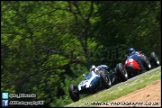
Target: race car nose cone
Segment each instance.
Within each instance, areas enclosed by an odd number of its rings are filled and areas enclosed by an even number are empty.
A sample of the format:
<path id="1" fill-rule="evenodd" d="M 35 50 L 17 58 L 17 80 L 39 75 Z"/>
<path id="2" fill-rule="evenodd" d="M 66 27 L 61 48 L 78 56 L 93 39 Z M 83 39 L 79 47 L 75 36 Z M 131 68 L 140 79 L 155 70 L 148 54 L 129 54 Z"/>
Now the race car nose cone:
<path id="1" fill-rule="evenodd" d="M 135 70 L 135 69 L 132 65 L 128 65 L 126 68 L 127 72 L 134 72 Z"/>

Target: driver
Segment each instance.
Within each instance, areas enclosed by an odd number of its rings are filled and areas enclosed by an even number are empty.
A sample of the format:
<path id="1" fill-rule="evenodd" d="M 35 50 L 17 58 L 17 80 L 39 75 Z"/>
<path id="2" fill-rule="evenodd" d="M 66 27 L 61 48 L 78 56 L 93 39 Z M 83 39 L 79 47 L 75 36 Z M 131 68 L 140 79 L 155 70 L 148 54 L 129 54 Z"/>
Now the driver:
<path id="1" fill-rule="evenodd" d="M 127 52 L 128 50 L 128 55 L 130 56 L 127 56 L 127 58 L 133 55 L 137 55 L 139 57 L 134 57 L 134 58 L 140 65 L 142 69 L 143 67 L 142 60 L 142 56 L 145 56 L 144 52 L 143 54 L 142 51 L 137 51 L 133 48 L 128 48 Z"/>
<path id="2" fill-rule="evenodd" d="M 102 71 L 99 70 L 103 69 L 107 70 L 109 72 L 110 69 L 109 68 L 107 65 L 100 65 L 96 67 L 95 65 L 92 65 L 90 69 L 90 72 L 93 71 L 98 74 Z"/>
<path id="3" fill-rule="evenodd" d="M 137 51 L 133 48 L 128 48 L 128 55 L 130 56 L 136 54 L 140 56 L 146 55 L 145 54 L 141 52 L 143 51 Z"/>
<path id="4" fill-rule="evenodd" d="M 96 67 L 95 65 L 92 65 L 90 69 L 90 73 L 92 71 L 95 71 Z"/>

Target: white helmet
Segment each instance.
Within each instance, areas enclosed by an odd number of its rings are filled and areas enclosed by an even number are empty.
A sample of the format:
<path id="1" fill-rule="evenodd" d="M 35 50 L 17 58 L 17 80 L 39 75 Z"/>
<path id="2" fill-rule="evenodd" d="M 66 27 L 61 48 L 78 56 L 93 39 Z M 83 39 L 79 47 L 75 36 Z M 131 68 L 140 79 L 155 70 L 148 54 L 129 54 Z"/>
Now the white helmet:
<path id="1" fill-rule="evenodd" d="M 92 68 L 91 66 L 90 71 L 95 71 L 96 66 L 94 65 L 92 65 Z"/>
<path id="2" fill-rule="evenodd" d="M 98 74 L 99 73 L 99 69 L 97 68 L 95 68 L 95 73 Z"/>

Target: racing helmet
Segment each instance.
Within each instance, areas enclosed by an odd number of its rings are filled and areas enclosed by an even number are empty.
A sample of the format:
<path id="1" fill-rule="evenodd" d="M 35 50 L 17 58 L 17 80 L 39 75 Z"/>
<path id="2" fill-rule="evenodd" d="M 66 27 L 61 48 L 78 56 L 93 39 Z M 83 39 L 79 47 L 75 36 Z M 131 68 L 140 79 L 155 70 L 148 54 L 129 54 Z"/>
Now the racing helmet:
<path id="1" fill-rule="evenodd" d="M 97 74 L 99 74 L 99 69 L 97 68 L 96 67 L 94 72 Z"/>
<path id="2" fill-rule="evenodd" d="M 96 66 L 94 65 L 92 65 L 90 69 L 90 73 L 92 71 L 95 71 Z"/>
<path id="3" fill-rule="evenodd" d="M 135 49 L 133 48 L 128 48 L 128 54 L 131 54 L 135 52 Z"/>

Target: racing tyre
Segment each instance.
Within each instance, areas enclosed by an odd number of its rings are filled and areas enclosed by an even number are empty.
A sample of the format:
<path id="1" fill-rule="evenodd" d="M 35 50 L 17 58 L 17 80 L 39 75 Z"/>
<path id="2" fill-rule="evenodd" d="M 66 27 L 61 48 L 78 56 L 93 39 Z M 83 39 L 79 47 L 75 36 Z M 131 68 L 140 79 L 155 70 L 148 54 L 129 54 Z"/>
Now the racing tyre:
<path id="1" fill-rule="evenodd" d="M 110 88 L 112 83 L 111 82 L 110 78 L 109 78 L 108 74 L 105 73 L 107 72 L 101 72 L 100 76 L 101 78 L 101 80 L 103 84 L 106 89 Z"/>
<path id="2" fill-rule="evenodd" d="M 143 64 L 145 68 L 147 71 L 151 69 L 151 65 L 150 61 L 145 57 L 147 56 L 143 56 Z"/>
<path id="3" fill-rule="evenodd" d="M 156 52 L 152 52 L 151 55 L 150 62 L 156 66 L 156 67 L 160 66 L 160 62 L 158 58 L 155 53 Z"/>
<path id="4" fill-rule="evenodd" d="M 126 81 L 128 78 L 128 74 L 123 64 L 122 63 L 118 63 L 116 66 L 116 72 L 119 80 L 122 82 Z"/>
<path id="5" fill-rule="evenodd" d="M 79 100 L 79 92 L 77 87 L 72 84 L 69 86 L 69 93 L 71 98 L 74 102 Z"/>

